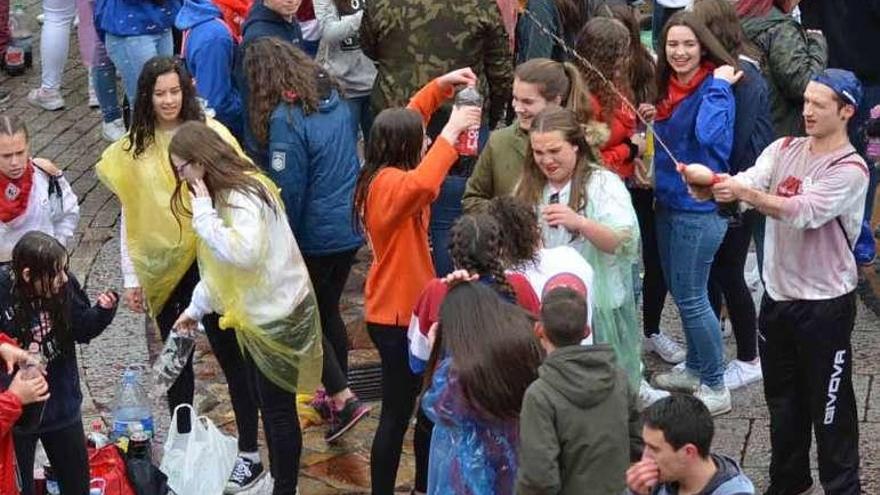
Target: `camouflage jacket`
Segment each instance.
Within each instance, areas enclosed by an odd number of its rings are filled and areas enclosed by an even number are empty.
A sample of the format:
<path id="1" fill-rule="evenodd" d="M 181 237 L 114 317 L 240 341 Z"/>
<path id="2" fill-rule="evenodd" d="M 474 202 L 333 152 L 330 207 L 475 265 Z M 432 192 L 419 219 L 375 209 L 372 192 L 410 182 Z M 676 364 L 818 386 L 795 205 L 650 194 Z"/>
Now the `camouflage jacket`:
<path id="1" fill-rule="evenodd" d="M 802 117 L 803 93 L 812 76 L 826 69 L 828 58 L 826 41 L 821 34 L 808 33 L 790 16 L 773 6 L 767 15 L 742 19 L 742 26 L 747 36 L 759 48 L 763 55 L 762 67 L 769 83 L 774 130 L 777 136 L 804 135 L 804 126 Z"/>
<path id="2" fill-rule="evenodd" d="M 371 100 L 373 110 L 377 113 L 385 108 L 405 106 L 413 94 L 432 79 L 457 68 L 471 67 L 481 80 L 480 88 L 485 102 L 484 120 L 493 126 L 501 119 L 510 96 L 513 76 L 513 63 L 506 32 L 495 0 L 368 0 L 366 4 L 361 25 L 361 47 L 365 54 L 376 62 L 378 73 Z"/>

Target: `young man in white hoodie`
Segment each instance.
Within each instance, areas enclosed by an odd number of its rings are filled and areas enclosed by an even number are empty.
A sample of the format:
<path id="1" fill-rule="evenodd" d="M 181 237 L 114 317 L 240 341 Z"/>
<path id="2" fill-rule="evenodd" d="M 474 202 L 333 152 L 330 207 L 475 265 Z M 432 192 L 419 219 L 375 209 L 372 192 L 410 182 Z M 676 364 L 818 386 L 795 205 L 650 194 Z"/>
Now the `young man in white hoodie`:
<path id="1" fill-rule="evenodd" d="M 733 177 L 721 176 L 712 191 L 717 202 L 742 202 L 767 215 L 763 273 L 766 288 L 759 319 L 761 361 L 764 377 L 764 389 L 770 413 L 771 462 L 769 494 L 801 493 L 812 487 L 809 454 L 812 432 L 817 440 L 820 481 L 827 494 L 860 494 L 858 438 L 858 420 L 852 382 L 852 357 L 851 334 L 855 323 L 858 275 L 853 248 L 860 231 L 868 182 L 868 168 L 847 137 L 847 125 L 861 102 L 862 86 L 853 73 L 838 69 L 827 69 L 813 77 L 805 91 L 803 113 L 807 137 L 779 139 L 763 151 L 752 168 Z"/>
<path id="2" fill-rule="evenodd" d="M 66 247 L 73 235 L 79 219 L 78 199 L 60 170 L 48 160 L 31 157 L 28 144 L 28 134 L 25 124 L 16 117 L 0 114 L 0 264 L 10 262 L 13 248 L 20 238 L 29 231 L 40 231 L 55 237 Z"/>

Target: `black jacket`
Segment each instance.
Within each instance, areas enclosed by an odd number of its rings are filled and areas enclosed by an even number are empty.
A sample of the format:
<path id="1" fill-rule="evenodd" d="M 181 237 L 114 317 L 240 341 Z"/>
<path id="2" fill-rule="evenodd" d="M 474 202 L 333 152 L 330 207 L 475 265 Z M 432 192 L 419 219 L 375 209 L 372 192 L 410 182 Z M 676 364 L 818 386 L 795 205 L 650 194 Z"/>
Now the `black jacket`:
<path id="1" fill-rule="evenodd" d="M 82 399 L 75 347 L 64 352 L 60 350 L 47 357 L 47 380 L 51 397 L 45 404 L 39 426 L 22 433 L 40 433 L 65 428 L 81 418 L 81 405 Z M 117 308 L 107 309 L 90 305 L 88 297 L 72 273 L 68 273 L 69 280 L 65 289 L 69 305 L 70 329 L 73 334 L 73 342 L 85 344 L 101 334 L 113 320 Z M 34 330 L 16 328 L 14 321 L 15 312 L 11 271 L 8 265 L 0 269 L 0 330 L 21 343 L 23 334 Z"/>

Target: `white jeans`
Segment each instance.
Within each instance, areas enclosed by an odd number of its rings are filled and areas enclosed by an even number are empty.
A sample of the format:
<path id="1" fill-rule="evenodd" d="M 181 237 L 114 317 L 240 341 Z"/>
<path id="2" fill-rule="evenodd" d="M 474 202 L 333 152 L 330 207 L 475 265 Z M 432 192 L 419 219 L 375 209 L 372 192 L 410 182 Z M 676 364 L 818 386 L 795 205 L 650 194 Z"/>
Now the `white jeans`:
<path id="1" fill-rule="evenodd" d="M 44 21 L 41 36 L 41 46 L 42 74 L 41 85 L 44 89 L 60 90 L 64 68 L 68 57 L 71 25 L 76 13 L 76 0 L 43 0 L 42 4 L 44 16 Z"/>

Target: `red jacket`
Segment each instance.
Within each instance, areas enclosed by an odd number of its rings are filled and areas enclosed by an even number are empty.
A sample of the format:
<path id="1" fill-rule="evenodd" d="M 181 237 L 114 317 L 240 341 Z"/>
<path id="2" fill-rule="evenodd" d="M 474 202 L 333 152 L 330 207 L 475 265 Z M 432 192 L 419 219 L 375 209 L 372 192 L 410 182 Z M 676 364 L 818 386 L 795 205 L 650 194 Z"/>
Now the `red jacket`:
<path id="1" fill-rule="evenodd" d="M 601 105 L 597 97 L 591 94 L 593 110 L 598 119 L 609 126 L 610 135 L 607 141 L 600 151 L 607 168 L 615 173 L 623 179 L 631 178 L 634 173 L 634 163 L 629 159 L 630 148 L 627 143 L 633 135 L 636 129 L 636 118 L 633 112 L 621 103 L 611 116 L 611 122 L 605 122 Z"/>
<path id="2" fill-rule="evenodd" d="M 19 495 L 20 493 L 16 475 L 17 471 L 17 466 L 13 442 L 12 428 L 22 413 L 22 405 L 18 397 L 7 390 L 0 394 L 0 494 Z M 0 344 L 7 343 L 17 345 L 17 343 L 6 335 L 0 334 Z M 0 361 L 0 366 L 5 365 Z"/>

